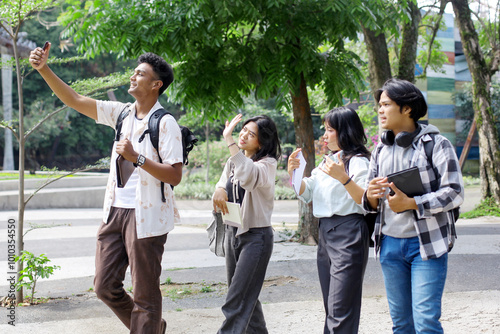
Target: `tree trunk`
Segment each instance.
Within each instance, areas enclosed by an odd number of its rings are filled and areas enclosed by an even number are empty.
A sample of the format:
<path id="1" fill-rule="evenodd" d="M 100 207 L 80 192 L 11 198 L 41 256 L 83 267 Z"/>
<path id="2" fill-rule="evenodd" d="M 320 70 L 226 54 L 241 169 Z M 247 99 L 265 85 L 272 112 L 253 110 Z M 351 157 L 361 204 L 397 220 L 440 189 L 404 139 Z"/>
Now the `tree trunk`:
<path id="1" fill-rule="evenodd" d="M 418 41 L 418 30 L 421 19 L 420 10 L 415 2 L 409 1 L 408 6 L 408 12 L 410 16 L 410 21 L 404 24 L 402 34 L 402 42 L 400 54 L 400 59 L 398 73 L 398 78 L 406 80 L 413 83 L 415 80 L 415 70 Z"/>
<path id="2" fill-rule="evenodd" d="M 304 173 L 305 178 L 310 176 L 315 166 L 315 155 L 313 127 L 309 100 L 308 98 L 306 82 L 303 73 L 301 73 L 300 84 L 298 91 L 290 93 L 291 95 L 294 119 L 294 124 L 296 136 L 296 146 L 302 148 L 302 152 L 307 163 Z M 299 200 L 299 241 L 313 245 L 317 244 L 318 236 L 318 220 L 312 216 L 312 203 L 306 204 Z"/>
<path id="3" fill-rule="evenodd" d="M 363 26 L 364 39 L 365 41 L 368 55 L 369 65 L 369 76 L 370 86 L 373 94 L 377 90 L 382 87 L 386 80 L 392 77 L 387 44 L 385 36 L 383 32 L 376 32 L 368 29 Z"/>
<path id="4" fill-rule="evenodd" d="M 16 65 L 17 83 L 19 108 L 18 112 L 19 116 L 19 125 L 18 129 L 19 143 L 19 180 L 18 203 L 18 222 L 16 232 L 16 255 L 19 257 L 24 249 L 24 244 L 23 233 L 25 205 L 24 196 L 24 189 L 25 153 L 25 140 L 23 107 L 24 109 L 23 99 L 22 80 L 20 66 L 20 59 L 17 47 L 17 35 L 13 40 L 14 58 L 15 56 Z M 19 303 L 23 302 L 23 290 L 21 287 L 16 293 L 16 302 Z M 18 282 L 20 277 L 20 272 L 23 268 L 23 264 L 20 260 L 17 264 L 16 282 Z"/>
<path id="5" fill-rule="evenodd" d="M 460 34 L 464 52 L 472 78 L 473 100 L 473 105 L 475 113 L 475 120 L 477 125 L 479 138 L 481 187 L 483 199 L 487 197 L 493 196 L 496 202 L 500 204 L 500 171 L 498 168 L 500 161 L 499 143 L 495 121 L 491 104 L 491 96 L 490 91 L 492 71 L 488 67 L 483 54 L 480 48 L 478 36 L 471 17 L 471 13 L 467 0 L 451 0 Z"/>
<path id="6" fill-rule="evenodd" d="M 209 183 L 210 164 L 210 160 L 209 141 L 210 128 L 208 120 L 206 121 L 205 131 L 206 147 L 206 171 L 205 184 L 208 185 Z"/>
<path id="7" fill-rule="evenodd" d="M 10 126 L 12 122 L 12 67 L 2 67 L 2 84 L 3 106 L 3 120 L 7 122 Z M 12 137 L 12 133 L 10 129 L 4 129 L 4 149 L 3 166 L 3 170 L 15 170 L 14 162 L 13 145 Z M 2 52 L 2 61 L 5 63 L 11 60 L 11 56 L 6 53 Z M 2 46 L 2 51 L 6 50 Z"/>

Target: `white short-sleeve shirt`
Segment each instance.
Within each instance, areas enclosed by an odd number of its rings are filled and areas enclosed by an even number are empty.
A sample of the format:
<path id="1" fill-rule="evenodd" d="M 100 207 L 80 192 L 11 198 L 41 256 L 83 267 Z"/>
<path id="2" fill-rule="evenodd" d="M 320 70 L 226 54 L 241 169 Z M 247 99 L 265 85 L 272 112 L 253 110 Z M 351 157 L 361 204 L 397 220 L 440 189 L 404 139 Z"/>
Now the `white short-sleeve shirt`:
<path id="1" fill-rule="evenodd" d="M 166 202 L 162 203 L 160 188 L 162 182 L 141 168 L 137 168 L 139 179 L 138 185 L 135 189 L 135 195 L 136 201 L 135 212 L 137 228 L 137 235 L 138 239 L 161 235 L 169 232 L 174 228 L 174 224 L 179 222 L 180 218 L 176 206 L 173 192 L 169 184 L 164 184 L 164 190 Z M 148 119 L 155 110 L 163 108 L 157 101 L 148 114 L 131 133 L 132 123 L 136 115 L 135 103 L 129 106 L 130 114 L 124 120 L 122 126 L 120 140 L 127 136 L 132 143 L 135 151 L 154 161 L 159 162 L 159 153 L 162 159 L 162 163 L 169 164 L 182 163 L 183 159 L 181 134 L 178 124 L 171 115 L 166 115 L 161 119 L 159 141 L 159 152 L 154 149 L 148 134 L 140 144 L 138 139 L 148 127 Z M 119 115 L 127 104 L 111 101 L 97 101 L 97 123 L 107 125 L 114 128 Z M 107 224 L 110 209 L 114 201 L 116 182 L 116 160 L 117 156 L 115 142 L 113 146 L 110 163 L 110 172 L 104 202 L 104 212 L 103 221 Z"/>

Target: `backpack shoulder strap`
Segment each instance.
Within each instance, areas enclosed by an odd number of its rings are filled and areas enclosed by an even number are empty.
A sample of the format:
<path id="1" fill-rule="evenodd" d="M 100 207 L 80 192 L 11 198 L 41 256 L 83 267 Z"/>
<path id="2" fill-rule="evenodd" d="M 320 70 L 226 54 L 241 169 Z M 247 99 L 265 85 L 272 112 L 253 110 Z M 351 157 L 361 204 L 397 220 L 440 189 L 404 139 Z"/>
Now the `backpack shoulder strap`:
<path id="1" fill-rule="evenodd" d="M 127 103 L 120 113 L 119 118 L 118 116 L 117 122 L 115 128 L 115 141 L 119 141 L 120 139 L 121 133 L 121 129 L 123 124 L 123 120 L 129 115 L 130 111 L 129 107 L 131 103 Z"/>
<path id="2" fill-rule="evenodd" d="M 151 116 L 148 122 L 148 128 L 151 142 L 154 148 L 158 151 L 159 147 L 159 141 L 160 123 L 163 116 L 168 115 L 166 114 L 172 115 L 172 114 L 164 109 L 157 109 Z M 159 157 L 161 163 L 161 157 Z"/>
<path id="3" fill-rule="evenodd" d="M 439 171 L 438 171 L 433 162 L 433 151 L 435 144 L 435 134 L 429 134 L 432 140 L 423 142 L 424 149 L 427 160 L 433 171 L 435 176 L 435 180 L 431 182 L 431 187 L 432 191 L 436 191 L 438 187 L 438 181 L 440 177 Z"/>
<path id="4" fill-rule="evenodd" d="M 372 157 L 376 160 L 375 161 L 377 168 L 377 175 L 374 176 L 377 177 L 379 176 L 379 171 L 378 158 L 382 149 L 384 146 L 385 145 L 380 142 L 376 147 L 375 149 L 375 153 Z"/>
<path id="5" fill-rule="evenodd" d="M 148 124 L 148 129 L 144 131 L 144 133 L 140 136 L 139 141 L 140 143 L 144 139 L 146 134 L 149 134 L 151 142 L 154 148 L 158 153 L 159 162 L 162 163 L 162 159 L 159 153 L 159 134 L 160 124 L 161 118 L 167 114 L 171 114 L 171 113 L 162 108 L 153 112 L 149 119 Z M 165 182 L 161 181 L 161 188 L 160 186 L 162 202 L 166 202 L 164 191 L 164 183 Z"/>

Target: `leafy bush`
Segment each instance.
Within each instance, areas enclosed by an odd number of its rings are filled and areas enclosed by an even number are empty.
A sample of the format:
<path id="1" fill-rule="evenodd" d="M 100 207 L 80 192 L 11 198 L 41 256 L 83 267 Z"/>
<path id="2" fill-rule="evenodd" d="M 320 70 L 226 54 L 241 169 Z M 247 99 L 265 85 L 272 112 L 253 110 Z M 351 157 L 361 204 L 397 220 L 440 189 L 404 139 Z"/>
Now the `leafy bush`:
<path id="1" fill-rule="evenodd" d="M 15 256 L 15 262 L 24 262 L 24 269 L 20 271 L 20 275 L 19 280 L 16 284 L 16 289 L 19 290 L 23 287 L 31 290 L 31 305 L 34 301 L 35 290 L 37 281 L 40 278 L 47 278 L 53 274 L 54 270 L 61 268 L 58 266 L 48 266 L 45 264 L 51 261 L 43 254 L 36 256 L 28 251 L 24 250 L 21 254 L 21 256 Z"/>
<path id="2" fill-rule="evenodd" d="M 215 183 L 211 183 L 207 184 L 204 182 L 196 182 L 182 181 L 179 185 L 174 188 L 175 197 L 178 199 L 193 199 L 204 200 L 211 199 L 213 193 L 215 189 Z"/>
<path id="3" fill-rule="evenodd" d="M 493 216 L 500 217 L 500 207 L 493 197 L 489 197 L 482 201 L 477 207 L 470 211 L 465 213 L 460 213 L 460 218 L 464 218 L 468 219 L 480 217 L 485 216 Z"/>
<path id="4" fill-rule="evenodd" d="M 209 144 L 209 182 L 215 182 L 220 178 L 225 164 L 230 155 L 225 141 L 211 141 Z M 190 181 L 191 176 L 196 169 L 196 174 L 200 173 L 205 178 L 207 165 L 206 163 L 207 159 L 207 149 L 206 142 L 199 142 L 193 149 L 189 155 L 189 165 L 187 166 L 188 172 L 186 176 L 188 181 Z"/>
<path id="5" fill-rule="evenodd" d="M 192 173 L 189 179 L 184 179 L 179 185 L 174 188 L 175 195 L 177 199 L 188 199 L 211 200 L 215 188 L 216 182 L 220 176 L 220 173 L 215 181 L 213 178 L 207 185 L 202 179 L 201 181 L 199 176 L 203 172 L 197 171 Z M 295 199 L 297 198 L 294 191 L 290 185 L 288 173 L 284 170 L 278 170 L 276 178 L 275 195 L 275 200 L 291 199 Z"/>
<path id="6" fill-rule="evenodd" d="M 374 111 L 374 106 L 371 104 L 365 104 L 358 107 L 357 112 L 363 125 L 367 139 L 367 144 L 366 146 L 369 151 L 373 150 L 377 144 L 379 140 L 379 135 L 378 131 L 379 131 L 377 120 L 377 115 Z"/>

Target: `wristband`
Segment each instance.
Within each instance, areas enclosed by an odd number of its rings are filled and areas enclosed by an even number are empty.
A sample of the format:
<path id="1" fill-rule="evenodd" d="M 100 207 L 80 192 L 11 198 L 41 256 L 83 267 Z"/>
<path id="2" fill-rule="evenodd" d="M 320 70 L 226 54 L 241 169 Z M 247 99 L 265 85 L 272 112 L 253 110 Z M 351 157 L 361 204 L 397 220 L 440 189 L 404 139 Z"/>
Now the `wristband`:
<path id="1" fill-rule="evenodd" d="M 229 148 L 234 145 L 236 145 L 236 143 L 234 142 L 230 144 L 227 146 Z"/>
<path id="2" fill-rule="evenodd" d="M 352 178 L 353 177 L 349 177 L 349 178 L 344 184 L 343 182 L 343 186 L 347 186 L 346 185 L 351 182 Z"/>

